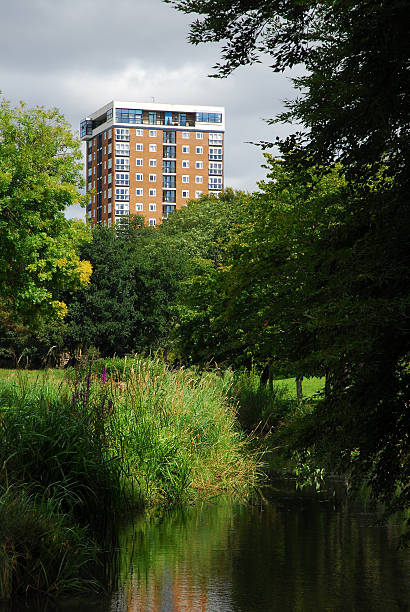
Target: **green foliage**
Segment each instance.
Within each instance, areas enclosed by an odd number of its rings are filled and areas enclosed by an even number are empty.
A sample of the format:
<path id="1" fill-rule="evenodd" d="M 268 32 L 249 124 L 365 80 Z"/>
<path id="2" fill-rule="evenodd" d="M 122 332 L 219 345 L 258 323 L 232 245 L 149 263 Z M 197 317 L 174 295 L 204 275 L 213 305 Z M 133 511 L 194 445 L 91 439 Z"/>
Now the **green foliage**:
<path id="1" fill-rule="evenodd" d="M 277 429 L 279 425 L 283 422 L 284 418 L 296 408 L 295 398 L 291 396 L 288 389 L 284 385 L 279 386 L 275 381 L 274 385 L 272 389 L 262 381 L 261 376 L 254 370 L 249 371 L 243 370 L 233 371 L 233 381 L 230 391 L 230 395 L 233 401 L 237 403 L 238 409 L 238 418 L 243 428 L 248 431 L 254 430 L 259 434 L 266 434 L 272 429 Z"/>
<path id="2" fill-rule="evenodd" d="M 0 391 L 0 463 L 1 469 L 0 476 L 3 483 L 27 485 L 35 494 L 55 496 L 61 498 L 61 511 L 68 512 L 84 522 L 91 524 L 96 528 L 105 524 L 107 516 L 114 516 L 126 502 L 121 492 L 119 481 L 120 466 L 117 458 L 106 461 L 98 434 L 98 424 L 77 396 L 77 392 L 73 395 L 67 387 L 46 379 L 37 382 L 22 378 L 19 383 L 3 381 Z"/>
<path id="3" fill-rule="evenodd" d="M 216 66 L 219 76 L 225 76 L 238 66 L 258 61 L 260 54 L 270 54 L 273 70 L 280 71 L 302 64 L 307 72 L 293 82 L 302 94 L 287 104 L 288 111 L 277 119 L 299 124 L 303 130 L 278 143 L 285 162 L 274 165 L 271 161 L 270 182 L 261 186 L 265 195 L 256 201 L 254 225 L 245 226 L 233 241 L 233 265 L 224 285 L 234 284 L 223 307 L 235 321 L 247 321 L 246 344 L 253 344 L 260 355 L 271 345 L 272 359 L 290 367 L 295 375 L 326 374 L 326 396 L 310 414 L 302 414 L 289 422 L 283 440 L 311 464 L 348 473 L 357 482 L 368 482 L 374 495 L 385 501 L 389 511 L 410 506 L 410 480 L 408 410 L 410 391 L 408 370 L 410 267 L 408 243 L 410 216 L 408 204 L 410 168 L 409 141 L 409 95 L 408 62 L 410 44 L 407 30 L 410 14 L 408 2 L 333 0 L 329 2 L 284 0 L 237 1 L 227 0 L 173 0 L 169 2 L 186 13 L 196 12 L 204 18 L 191 25 L 190 42 L 226 41 L 221 53 L 225 63 Z M 338 164 L 342 165 L 344 177 L 338 176 Z M 337 181 L 326 190 L 327 181 Z"/>
<path id="4" fill-rule="evenodd" d="M 175 503 L 225 493 L 245 495 L 251 483 L 256 479 L 256 463 L 246 453 L 246 444 L 237 428 L 235 411 L 227 400 L 228 382 L 212 373 L 199 374 L 191 370 L 180 369 L 171 371 L 160 359 L 133 358 L 119 364 L 117 360 L 99 360 L 91 367 L 98 372 L 100 395 L 86 395 L 86 388 L 81 389 L 79 397 L 92 406 L 91 413 L 102 415 L 101 434 L 109 457 L 122 457 L 122 473 L 127 475 L 127 487 L 133 490 L 134 497 L 146 505 Z"/>
<path id="5" fill-rule="evenodd" d="M 156 230 L 131 225 L 127 231 L 117 232 L 113 229 L 97 228 L 92 231 L 92 242 L 83 247 L 82 256 L 91 261 L 93 273 L 90 285 L 67 297 L 69 308 L 64 335 L 66 344 L 71 351 L 76 348 L 98 347 L 102 356 L 123 355 L 134 351 L 148 350 L 166 342 L 172 317 L 170 306 L 175 296 L 180 278 L 184 275 L 187 263 L 180 250 L 161 237 Z"/>
<path id="6" fill-rule="evenodd" d="M 0 491 L 0 599 L 8 599 L 40 593 L 53 595 L 69 592 L 95 590 L 99 589 L 99 584 L 91 577 L 97 560 L 98 546 L 90 537 L 86 529 L 72 523 L 71 517 L 62 514 L 56 497 L 39 498 L 29 494 L 22 488 L 11 487 Z"/>
<path id="7" fill-rule="evenodd" d="M 14 597 L 28 588 L 51 593 L 101 587 L 97 567 L 108 535 L 113 534 L 113 523 L 127 512 L 146 506 L 169 506 L 223 494 L 244 498 L 258 477 L 256 461 L 248 451 L 246 440 L 238 432 L 235 412 L 227 399 L 227 381 L 213 374 L 184 370 L 172 371 L 158 359 L 140 359 L 83 361 L 74 375 L 74 384 L 58 382 L 58 378 L 35 379 L 25 374 L 2 382 L 0 392 L 0 598 Z"/>
<path id="8" fill-rule="evenodd" d="M 0 311 L 3 325 L 17 319 L 36 327 L 45 319 L 63 317 L 67 308 L 61 300 L 61 290 L 73 289 L 88 282 L 91 272 L 89 262 L 79 260 L 78 247 L 88 239 L 87 229 L 83 223 L 66 220 L 63 213 L 66 206 L 82 200 L 80 193 L 82 165 L 79 141 L 72 135 L 68 125 L 57 110 L 46 110 L 42 108 L 26 109 L 23 104 L 14 109 L 4 99 L 0 104 Z"/>

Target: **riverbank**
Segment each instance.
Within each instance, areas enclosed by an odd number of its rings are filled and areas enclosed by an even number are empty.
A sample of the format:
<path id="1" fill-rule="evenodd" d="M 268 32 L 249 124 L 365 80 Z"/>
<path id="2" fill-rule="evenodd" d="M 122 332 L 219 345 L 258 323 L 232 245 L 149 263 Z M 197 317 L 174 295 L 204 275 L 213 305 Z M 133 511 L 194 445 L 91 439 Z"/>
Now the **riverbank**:
<path id="1" fill-rule="evenodd" d="M 235 408 L 228 398 L 229 381 L 213 373 L 182 370 L 171 371 L 160 360 L 139 358 L 127 361 L 109 360 L 92 364 L 84 360 L 67 380 L 54 373 L 37 377 L 24 374 L 2 380 L 0 392 L 0 438 L 2 546 L 0 552 L 0 597 L 9 598 L 28 590 L 53 593 L 102 587 L 94 577 L 99 554 L 104 547 L 104 537 L 121 517 L 151 507 L 187 504 L 221 495 L 244 499 L 258 479 L 258 463 L 238 425 Z"/>

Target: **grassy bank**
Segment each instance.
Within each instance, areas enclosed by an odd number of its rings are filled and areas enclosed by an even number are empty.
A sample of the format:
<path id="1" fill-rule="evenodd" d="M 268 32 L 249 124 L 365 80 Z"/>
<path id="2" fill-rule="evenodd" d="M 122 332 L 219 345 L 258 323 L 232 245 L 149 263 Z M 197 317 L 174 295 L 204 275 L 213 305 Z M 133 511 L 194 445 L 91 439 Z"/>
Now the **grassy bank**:
<path id="1" fill-rule="evenodd" d="M 188 370 L 170 371 L 160 360 L 134 359 L 127 361 L 106 361 L 91 365 L 85 360 L 66 384 L 59 373 L 38 376 L 33 373 L 2 377 L 0 392 L 0 517 L 2 524 L 0 559 L 0 597 L 7 598 L 30 589 L 43 592 L 59 592 L 96 586 L 93 576 L 102 542 L 102 536 L 121 515 L 143 507 L 190 502 L 223 494 L 244 498 L 257 478 L 257 466 L 238 427 L 235 409 L 227 397 L 229 381 L 210 373 L 199 374 Z"/>

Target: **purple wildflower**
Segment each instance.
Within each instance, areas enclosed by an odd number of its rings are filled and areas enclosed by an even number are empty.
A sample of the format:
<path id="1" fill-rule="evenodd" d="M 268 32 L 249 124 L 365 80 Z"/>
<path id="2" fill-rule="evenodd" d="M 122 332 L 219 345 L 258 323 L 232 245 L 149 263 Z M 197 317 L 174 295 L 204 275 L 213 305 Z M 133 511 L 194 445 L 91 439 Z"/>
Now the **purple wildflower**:
<path id="1" fill-rule="evenodd" d="M 104 366 L 102 372 L 101 377 L 101 381 L 104 383 L 108 382 L 107 381 L 107 373 L 106 366 Z"/>

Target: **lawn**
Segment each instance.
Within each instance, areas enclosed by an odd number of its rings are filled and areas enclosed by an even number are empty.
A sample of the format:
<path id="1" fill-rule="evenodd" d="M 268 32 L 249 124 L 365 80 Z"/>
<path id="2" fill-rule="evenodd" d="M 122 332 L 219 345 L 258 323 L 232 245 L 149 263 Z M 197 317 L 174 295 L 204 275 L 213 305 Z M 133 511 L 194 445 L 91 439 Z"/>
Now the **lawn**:
<path id="1" fill-rule="evenodd" d="M 325 381 L 325 377 L 312 377 L 310 378 L 303 378 L 302 384 L 303 396 L 305 398 L 311 397 L 324 389 Z M 296 398 L 296 378 L 289 378 L 287 379 L 280 379 L 274 382 L 278 387 L 285 388 L 287 389 L 290 396 Z"/>

